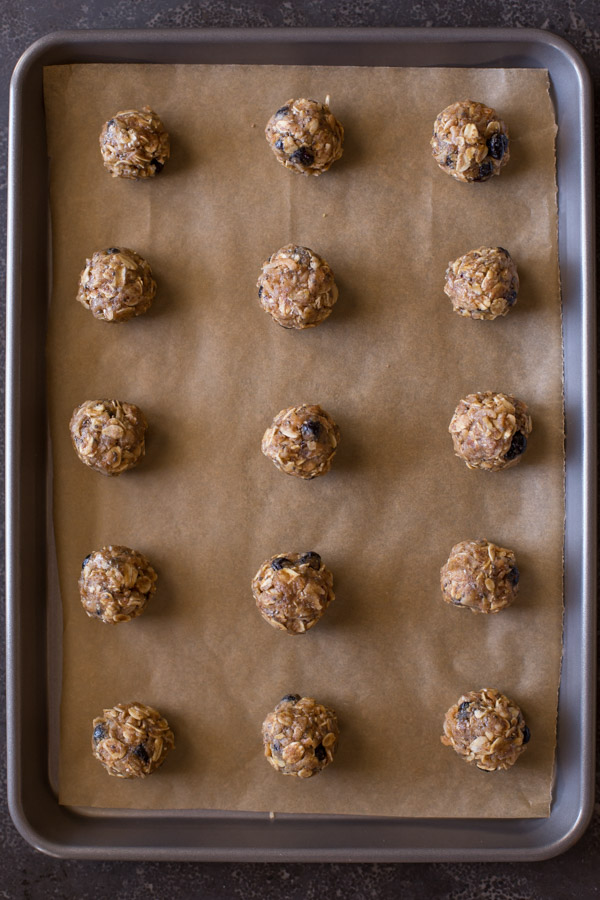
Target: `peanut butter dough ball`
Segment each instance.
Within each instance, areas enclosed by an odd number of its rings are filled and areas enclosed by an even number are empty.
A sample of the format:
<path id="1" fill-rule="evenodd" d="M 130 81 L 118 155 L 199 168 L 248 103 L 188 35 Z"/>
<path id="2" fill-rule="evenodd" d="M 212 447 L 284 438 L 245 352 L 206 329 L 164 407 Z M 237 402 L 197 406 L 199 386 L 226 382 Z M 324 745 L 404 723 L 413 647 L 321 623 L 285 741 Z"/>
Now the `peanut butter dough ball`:
<path id="1" fill-rule="evenodd" d="M 296 694 L 285 696 L 263 722 L 262 731 L 265 755 L 272 766 L 282 774 L 306 778 L 316 775 L 332 762 L 337 748 L 339 731 L 336 713 L 331 709 L 321 705 L 311 698 L 301 698 Z"/>
<path id="2" fill-rule="evenodd" d="M 464 460 L 469 468 L 496 471 L 510 467 L 518 463 L 527 446 L 527 438 L 532 429 L 532 422 L 525 403 L 508 395 L 488 391 L 469 395 L 458 404 L 449 427 L 453 441 L 455 454 Z"/>
<path id="3" fill-rule="evenodd" d="M 490 772 L 510 768 L 525 749 L 530 739 L 530 732 L 524 721 L 522 713 L 517 705 L 497 690 L 486 688 L 465 694 L 446 713 L 444 723 L 444 733 L 441 740 L 444 745 L 452 747 L 465 761 L 474 763 L 478 768 Z"/>
<path id="4" fill-rule="evenodd" d="M 86 259 L 86 265 L 80 276 L 77 300 L 98 319 L 109 322 L 122 322 L 144 313 L 149 309 L 156 294 L 156 284 L 152 277 L 151 268 L 147 261 L 131 249 L 114 247 L 106 250 L 95 251 L 91 259 Z"/>
<path id="5" fill-rule="evenodd" d="M 91 553 L 83 561 L 79 584 L 81 602 L 88 616 L 99 619 L 108 624 L 127 622 L 141 614 L 144 610 L 149 599 L 156 591 L 157 574 L 143 554 L 126 547 L 116 545 L 102 548 Z"/>
<path id="6" fill-rule="evenodd" d="M 318 405 L 304 405 L 284 409 L 276 415 L 270 428 L 266 430 L 262 440 L 262 452 L 273 461 L 276 467 L 285 473 L 305 479 L 312 479 L 328 472 L 339 442 L 339 429 L 332 417 Z"/>
<path id="7" fill-rule="evenodd" d="M 516 266 L 508 251 L 500 247 L 493 248 L 481 247 L 471 251 L 448 264 L 444 291 L 451 300 L 454 311 L 464 317 L 492 320 L 500 316 L 505 316 L 517 301 L 519 282 Z"/>
<path id="8" fill-rule="evenodd" d="M 330 315 L 338 296 L 338 291 L 331 268 L 324 260 L 310 249 L 292 244 L 288 244 L 270 256 L 263 265 L 257 284 L 259 300 L 262 307 L 282 327 L 293 329 L 303 329 L 316 326 Z"/>
<path id="9" fill-rule="evenodd" d="M 303 553 L 285 553 L 271 558 L 262 564 L 252 582 L 252 591 L 259 611 L 265 620 L 274 628 L 286 631 L 290 634 L 302 634 L 315 625 L 334 598 L 332 574 L 323 563 L 318 553 L 311 551 Z"/>
<path id="10" fill-rule="evenodd" d="M 162 170 L 170 154 L 170 141 L 169 136 L 157 114 L 147 105 L 140 110 L 127 110 L 119 112 L 104 124 L 100 136 L 100 147 L 105 168 L 115 177 L 139 180 L 153 177 Z"/>
<path id="11" fill-rule="evenodd" d="M 512 604 L 518 593 L 519 573 L 513 551 L 498 546 L 485 540 L 468 540 L 457 543 L 452 549 L 448 560 L 441 570 L 441 589 L 445 601 L 462 608 L 468 608 L 474 613 L 496 613 Z"/>
<path id="12" fill-rule="evenodd" d="M 92 749 L 94 757 L 101 763 L 109 774 L 122 778 L 143 778 L 151 774 L 162 765 L 169 751 L 174 748 L 174 736 L 167 722 L 156 709 L 137 702 L 116 705 L 112 708 L 103 710 L 103 715 L 93 719 Z"/>
<path id="13" fill-rule="evenodd" d="M 508 132 L 503 121 L 499 119 L 495 110 L 473 100 L 466 100 L 454 103 L 442 111 L 435 120 L 433 136 L 431 140 L 433 155 L 440 168 L 461 182 L 483 182 L 500 173 L 501 169 L 510 159 Z"/>
<path id="14" fill-rule="evenodd" d="M 70 423 L 71 439 L 76 452 L 82 462 L 104 475 L 117 475 L 136 466 L 145 453 L 145 435 L 147 423 L 142 411 L 135 405 L 122 401 L 108 400 L 86 401 L 74 410 Z"/>
<path id="15" fill-rule="evenodd" d="M 311 99 L 291 99 L 275 113 L 268 121 L 265 132 L 266 139 L 279 162 L 293 171 L 306 175 L 320 175 L 342 156 L 344 129 L 330 111 L 328 96 L 323 104 Z"/>

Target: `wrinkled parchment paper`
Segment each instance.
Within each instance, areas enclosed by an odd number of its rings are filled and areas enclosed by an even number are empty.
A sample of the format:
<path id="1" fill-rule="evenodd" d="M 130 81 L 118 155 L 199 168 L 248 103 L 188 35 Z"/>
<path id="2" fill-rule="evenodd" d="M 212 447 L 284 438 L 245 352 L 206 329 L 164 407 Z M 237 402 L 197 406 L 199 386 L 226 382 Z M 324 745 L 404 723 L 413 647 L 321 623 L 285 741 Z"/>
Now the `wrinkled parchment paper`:
<path id="1" fill-rule="evenodd" d="M 60 802 L 84 807 L 198 808 L 412 816 L 547 816 L 551 796 L 562 623 L 563 447 L 561 338 L 554 153 L 555 125 L 546 71 L 300 67 L 87 65 L 49 68 L 45 74 L 51 181 L 54 274 L 48 345 L 48 384 L 54 472 L 54 519 L 64 619 Z M 512 771 L 490 775 L 467 765 L 440 742 L 443 715 L 464 691 L 495 686 L 521 704 L 533 736 L 528 750 Z M 307 245 L 328 259 L 337 277 L 341 298 L 327 323 L 305 333 L 284 331 L 259 309 L 255 285 L 263 259 L 290 240 Z M 468 470 L 454 455 L 447 425 L 462 395 L 487 388 L 515 394 L 529 404 L 535 426 L 525 458 L 517 468 L 495 474 Z M 292 637 L 269 628 L 255 610 L 249 586 L 257 567 L 271 554 L 298 549 L 319 551 L 334 573 L 336 599 L 319 625 L 305 636 Z M 511 160 L 501 176 L 486 184 L 460 185 L 437 169 L 428 149 L 434 116 L 447 104 L 470 96 L 497 108 L 511 133 Z M 282 695 L 291 692 L 313 696 L 338 710 L 342 736 L 334 766 L 308 782 L 278 776 L 262 757 L 260 723 Z M 132 698 L 157 707 L 173 726 L 177 746 L 158 775 L 136 783 L 109 777 L 90 754 L 91 721 L 104 708 Z M 118 542 L 145 552 L 159 571 L 159 591 L 142 618 L 113 628 L 86 617 L 77 594 L 81 561 L 91 549 Z M 146 458 L 136 471 L 110 480 L 81 465 L 71 447 L 67 425 L 73 408 L 84 400 L 113 396 L 140 404 L 150 423 Z M 514 549 L 522 575 L 518 604 L 497 616 L 477 616 L 442 603 L 438 573 L 455 541 L 481 536 Z M 345 157 L 321 178 L 302 178 L 277 164 L 262 132 L 270 114 L 292 96 L 325 97 L 346 129 Z M 151 262 L 160 288 L 151 313 L 124 326 L 99 323 L 75 301 L 78 274 L 95 249 L 121 245 L 135 249 Z M 456 317 L 441 288 L 448 260 L 486 243 L 507 247 L 517 260 L 522 285 L 518 303 L 505 321 L 476 322 Z M 279 409 L 304 402 L 320 402 L 341 425 L 341 446 L 330 475 L 308 483 L 282 474 L 260 452 L 261 435 Z M 97 138 L 103 122 L 117 111 L 148 104 L 159 113 L 172 136 L 172 158 L 158 179 L 138 184 L 111 178 L 101 164 Z"/>

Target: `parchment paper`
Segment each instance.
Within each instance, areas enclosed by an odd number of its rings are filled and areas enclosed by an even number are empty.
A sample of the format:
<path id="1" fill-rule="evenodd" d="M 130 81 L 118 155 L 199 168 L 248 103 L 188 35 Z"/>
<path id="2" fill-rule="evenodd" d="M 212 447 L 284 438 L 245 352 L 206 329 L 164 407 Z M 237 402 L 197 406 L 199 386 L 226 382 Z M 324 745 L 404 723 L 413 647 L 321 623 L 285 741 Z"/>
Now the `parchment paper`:
<path id="1" fill-rule="evenodd" d="M 555 125 L 546 71 L 302 67 L 89 65 L 47 68 L 45 86 L 50 158 L 54 270 L 48 345 L 48 384 L 54 472 L 54 516 L 64 620 L 60 801 L 68 805 L 143 808 L 203 808 L 413 816 L 527 817 L 548 815 L 553 769 L 562 623 L 563 445 L 561 337 L 554 154 Z M 489 775 L 465 764 L 439 741 L 444 712 L 466 690 L 497 686 L 522 706 L 533 737 L 528 750 L 511 771 Z M 341 295 L 331 319 L 308 333 L 285 332 L 260 310 L 254 285 L 264 258 L 290 240 L 308 245 L 331 262 Z M 457 402 L 467 393 L 489 389 L 515 394 L 529 404 L 535 426 L 525 458 L 517 468 L 495 474 L 468 470 L 454 455 L 447 427 Z M 292 549 L 319 551 L 334 573 L 336 599 L 319 625 L 305 636 L 292 637 L 270 628 L 257 613 L 248 585 L 264 557 Z M 469 96 L 498 108 L 511 133 L 511 161 L 500 177 L 479 185 L 461 185 L 438 170 L 428 148 L 434 117 L 447 104 Z M 278 776 L 262 757 L 260 723 L 282 695 L 291 692 L 313 696 L 338 710 L 342 736 L 334 766 L 308 782 Z M 141 782 L 111 779 L 90 755 L 91 719 L 104 708 L 132 698 L 157 707 L 173 725 L 177 747 L 158 774 Z M 142 618 L 113 628 L 86 617 L 76 585 L 83 557 L 111 541 L 146 552 L 159 572 L 159 591 Z M 440 599 L 439 570 L 455 541 L 480 536 L 515 549 L 522 576 L 518 603 L 498 616 L 479 616 L 449 607 Z M 103 396 L 139 403 L 150 423 L 146 460 L 135 471 L 110 480 L 81 465 L 70 444 L 68 422 L 75 405 Z M 343 159 L 317 180 L 300 177 L 278 165 L 262 132 L 270 114 L 290 97 L 327 95 L 347 134 Z M 98 322 L 75 301 L 78 274 L 93 250 L 123 244 L 150 259 L 160 290 L 150 314 L 120 327 Z M 503 321 L 475 322 L 456 317 L 441 288 L 448 260 L 484 244 L 506 246 L 517 260 L 522 284 L 518 304 Z M 279 409 L 303 402 L 320 402 L 341 425 L 341 447 L 330 474 L 309 483 L 284 475 L 259 452 L 262 433 Z M 158 178 L 146 184 L 113 180 L 103 168 L 97 144 L 102 123 L 118 110 L 147 104 L 159 112 L 172 136 L 172 158 Z"/>

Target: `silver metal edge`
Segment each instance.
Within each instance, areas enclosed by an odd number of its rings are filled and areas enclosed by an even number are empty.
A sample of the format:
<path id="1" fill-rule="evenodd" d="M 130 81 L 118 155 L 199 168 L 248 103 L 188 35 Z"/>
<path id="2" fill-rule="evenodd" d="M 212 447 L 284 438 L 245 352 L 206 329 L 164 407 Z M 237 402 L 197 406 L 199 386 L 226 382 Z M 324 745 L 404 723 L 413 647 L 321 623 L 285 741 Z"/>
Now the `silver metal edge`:
<path id="1" fill-rule="evenodd" d="M 19 499 L 14 488 L 19 456 L 18 402 L 19 348 L 16 341 L 21 296 L 16 277 L 16 263 L 20 247 L 16 193 L 20 176 L 16 125 L 20 121 L 19 88 L 31 65 L 41 62 L 45 54 L 75 40 L 85 45 L 105 41 L 126 45 L 136 41 L 152 45 L 166 41 L 177 44 L 202 40 L 210 43 L 308 40 L 312 42 L 358 40 L 365 42 L 399 39 L 413 43 L 425 39 L 432 42 L 521 42 L 528 40 L 553 46 L 571 61 L 582 86 L 580 105 L 584 123 L 592 124 L 592 96 L 590 80 L 582 58 L 567 41 L 546 31 L 534 29 L 364 29 L 281 29 L 111 30 L 57 32 L 39 39 L 26 51 L 16 65 L 11 84 L 8 203 L 7 299 L 7 342 L 6 373 L 7 396 L 6 417 L 7 624 L 7 688 L 9 808 L 19 832 L 34 846 L 51 855 L 103 859 L 108 851 L 114 859 L 139 859 L 146 855 L 134 849 L 73 847 L 67 855 L 64 847 L 39 836 L 24 817 L 20 800 L 18 755 L 15 751 L 20 721 L 18 678 L 19 652 L 12 638 L 19 624 L 18 605 L 14 602 L 19 560 L 14 538 L 19 520 Z M 579 816 L 567 833 L 538 852 L 516 847 L 507 852 L 473 847 L 458 855 L 455 850 L 430 853 L 432 848 L 423 848 L 400 855 L 396 848 L 369 848 L 365 856 L 353 849 L 341 853 L 297 850 L 293 852 L 296 861 L 380 861 L 487 860 L 492 853 L 495 860 L 544 859 L 565 851 L 583 834 L 593 809 L 595 690 L 594 668 L 596 495 L 595 490 L 595 338 L 594 325 L 593 150 L 591 126 L 582 147 L 582 232 L 586 239 L 581 253 L 584 272 L 585 344 L 581 349 L 584 378 L 584 486 L 586 490 L 583 557 L 584 567 L 584 628 L 585 678 L 582 691 L 582 710 L 587 713 L 587 739 Z M 230 848 L 204 856 L 199 848 L 180 854 L 152 849 L 152 857 L 158 859 L 283 861 L 289 858 L 287 850 L 264 854 Z"/>

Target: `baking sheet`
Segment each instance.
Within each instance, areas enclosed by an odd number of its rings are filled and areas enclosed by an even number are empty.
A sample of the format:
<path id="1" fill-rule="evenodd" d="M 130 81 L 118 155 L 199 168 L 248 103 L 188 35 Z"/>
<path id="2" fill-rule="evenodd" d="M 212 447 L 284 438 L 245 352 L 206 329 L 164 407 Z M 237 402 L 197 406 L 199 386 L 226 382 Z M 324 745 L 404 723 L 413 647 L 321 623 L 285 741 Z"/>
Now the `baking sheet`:
<path id="1" fill-rule="evenodd" d="M 55 461 L 55 517 L 65 621 L 61 802 L 88 806 L 187 807 L 434 816 L 532 816 L 548 814 L 560 652 L 563 503 L 561 353 L 553 144 L 555 129 L 545 73 L 528 71 L 307 69 L 256 67 L 126 67 L 73 66 L 46 70 L 55 276 L 49 336 L 50 407 Z M 486 684 L 498 686 L 521 703 L 535 737 L 516 769 L 490 778 L 465 766 L 438 742 L 443 712 L 463 691 Z M 292 690 L 316 696 L 338 708 L 344 737 L 335 765 L 300 793 L 297 784 L 277 777 L 260 756 L 259 722 L 280 696 Z M 335 574 L 337 599 L 322 623 L 302 639 L 271 632 L 255 612 L 247 583 L 265 555 L 296 547 L 319 549 Z M 254 284 L 262 259 L 292 238 L 324 254 L 335 270 L 342 297 L 330 321 L 305 335 L 278 329 L 257 307 Z M 495 476 L 469 471 L 453 457 L 446 424 L 463 393 L 490 388 L 513 392 L 530 403 L 535 431 L 522 465 Z M 501 177 L 486 185 L 460 186 L 438 171 L 428 154 L 431 123 L 440 108 L 468 93 L 495 106 L 510 125 L 513 159 Z M 134 696 L 161 708 L 175 729 L 179 747 L 159 775 L 139 785 L 110 780 L 89 756 L 89 723 L 100 708 Z M 93 548 L 107 542 L 131 543 L 151 556 L 162 583 L 151 611 L 139 620 L 111 631 L 84 616 L 75 587 L 81 559 Z M 455 540 L 482 535 L 515 548 L 523 575 L 519 606 L 490 620 L 447 608 L 439 599 L 438 570 Z M 148 455 L 140 469 L 115 480 L 103 479 L 76 462 L 66 428 L 72 408 L 84 399 L 115 395 L 141 404 L 151 423 Z M 86 255 L 117 240 L 150 258 L 162 291 L 150 316 L 117 329 L 96 322 L 74 305 L 74 286 Z M 294 94 L 328 94 L 348 134 L 344 159 L 321 179 L 298 179 L 271 160 L 261 130 L 271 111 Z M 329 476 L 306 485 L 280 475 L 258 451 L 261 433 L 280 407 L 308 400 L 323 403 L 343 428 L 340 453 Z M 517 260 L 523 284 L 518 305 L 505 322 L 473 323 L 454 317 L 440 288 L 447 260 L 483 243 L 506 245 Z M 155 185 L 112 182 L 99 163 L 96 133 L 115 109 L 150 101 L 173 133 L 173 158 Z"/>

